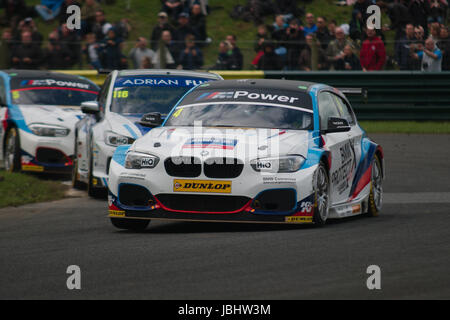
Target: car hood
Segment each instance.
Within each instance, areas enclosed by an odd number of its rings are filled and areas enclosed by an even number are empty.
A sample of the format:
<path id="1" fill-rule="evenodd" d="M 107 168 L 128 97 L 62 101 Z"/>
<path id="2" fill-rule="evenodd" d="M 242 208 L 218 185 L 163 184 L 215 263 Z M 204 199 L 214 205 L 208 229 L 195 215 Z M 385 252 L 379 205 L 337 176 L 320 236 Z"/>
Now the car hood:
<path id="1" fill-rule="evenodd" d="M 111 112 L 107 114 L 106 119 L 108 122 L 112 131 L 118 134 L 136 139 L 144 135 L 151 130 L 151 128 L 140 125 L 139 122 L 142 116 L 143 115 L 127 115 L 127 116 Z"/>
<path id="2" fill-rule="evenodd" d="M 72 129 L 74 128 L 76 123 L 83 117 L 80 107 L 72 106 L 65 106 L 43 105 L 18 105 L 25 121 L 28 125 L 32 123 L 43 123 L 45 124 L 63 126 Z"/>
<path id="3" fill-rule="evenodd" d="M 267 129 L 232 128 L 202 128 L 190 127 L 160 127 L 152 130 L 146 135 L 136 141 L 131 148 L 135 151 L 153 154 L 163 158 L 181 156 L 194 156 L 202 158 L 217 157 L 231 157 L 246 161 L 257 158 L 270 157 L 282 155 L 295 154 L 306 157 L 308 149 L 308 143 L 309 135 L 308 131 L 299 130 Z"/>

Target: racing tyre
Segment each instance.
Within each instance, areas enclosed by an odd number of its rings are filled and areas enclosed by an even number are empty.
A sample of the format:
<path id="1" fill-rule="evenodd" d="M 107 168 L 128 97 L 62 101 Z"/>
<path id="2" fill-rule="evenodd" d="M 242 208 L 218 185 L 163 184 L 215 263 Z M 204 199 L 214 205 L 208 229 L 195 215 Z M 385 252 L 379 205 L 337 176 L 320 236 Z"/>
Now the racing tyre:
<path id="1" fill-rule="evenodd" d="M 142 231 L 146 229 L 150 222 L 150 220 L 138 220 L 130 219 L 114 218 L 110 218 L 113 225 L 115 227 L 119 229 L 122 229 L 136 231 Z"/>
<path id="2" fill-rule="evenodd" d="M 84 185 L 81 181 L 78 180 L 78 158 L 76 142 L 77 143 L 75 140 L 75 153 L 73 162 L 72 179 L 72 187 L 76 189 L 81 189 L 85 186 Z"/>
<path id="3" fill-rule="evenodd" d="M 11 128 L 8 132 L 6 137 L 4 149 L 5 150 L 4 154 L 5 154 L 4 160 L 5 166 L 5 170 L 11 172 L 17 172 L 21 170 L 21 156 L 20 139 L 17 128 Z"/>
<path id="4" fill-rule="evenodd" d="M 325 165 L 321 162 L 318 167 L 314 183 L 314 193 L 315 201 L 314 208 L 313 221 L 316 226 L 323 226 L 328 218 L 329 212 L 329 198 L 330 188 L 329 177 Z"/>
<path id="5" fill-rule="evenodd" d="M 381 163 L 379 157 L 375 156 L 372 164 L 371 183 L 369 198 L 368 205 L 368 216 L 373 217 L 378 216 L 380 210 L 381 210 L 383 198 L 382 178 L 382 172 Z"/>

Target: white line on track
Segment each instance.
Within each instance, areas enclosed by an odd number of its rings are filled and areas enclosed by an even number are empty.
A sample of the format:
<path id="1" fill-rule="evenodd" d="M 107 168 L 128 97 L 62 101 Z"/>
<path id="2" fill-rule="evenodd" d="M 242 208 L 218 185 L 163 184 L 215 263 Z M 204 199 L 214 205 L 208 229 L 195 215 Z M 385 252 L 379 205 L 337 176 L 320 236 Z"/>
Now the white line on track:
<path id="1" fill-rule="evenodd" d="M 388 204 L 412 204 L 435 203 L 450 203 L 450 192 L 412 192 L 410 193 L 384 193 L 383 198 L 383 203 Z"/>

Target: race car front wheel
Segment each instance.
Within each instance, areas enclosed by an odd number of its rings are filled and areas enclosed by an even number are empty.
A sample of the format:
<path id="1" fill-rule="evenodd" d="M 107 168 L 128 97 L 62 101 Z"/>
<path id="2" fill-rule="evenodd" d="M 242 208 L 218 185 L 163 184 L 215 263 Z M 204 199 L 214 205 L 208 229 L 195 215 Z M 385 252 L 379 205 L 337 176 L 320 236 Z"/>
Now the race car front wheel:
<path id="1" fill-rule="evenodd" d="M 328 218 L 329 210 L 329 193 L 330 189 L 329 182 L 329 177 L 325 165 L 321 162 L 318 167 L 314 183 L 314 193 L 315 199 L 314 210 L 313 221 L 315 225 L 320 226 L 324 225 Z"/>
<path id="2" fill-rule="evenodd" d="M 382 175 L 382 171 L 380 159 L 376 156 L 375 156 L 372 164 L 371 183 L 369 198 L 368 209 L 368 215 L 373 217 L 374 216 L 378 216 L 380 209 L 381 211 L 383 196 L 382 179 L 383 179 Z"/>
<path id="3" fill-rule="evenodd" d="M 5 152 L 5 167 L 6 171 L 13 172 L 17 172 L 21 170 L 21 157 L 20 138 L 18 132 L 16 128 L 10 128 L 7 134 L 4 148 Z"/>
<path id="4" fill-rule="evenodd" d="M 138 220 L 132 219 L 114 218 L 110 218 L 113 225 L 115 227 L 119 229 L 122 229 L 136 231 L 142 231 L 146 229 L 150 222 L 150 220 Z"/>

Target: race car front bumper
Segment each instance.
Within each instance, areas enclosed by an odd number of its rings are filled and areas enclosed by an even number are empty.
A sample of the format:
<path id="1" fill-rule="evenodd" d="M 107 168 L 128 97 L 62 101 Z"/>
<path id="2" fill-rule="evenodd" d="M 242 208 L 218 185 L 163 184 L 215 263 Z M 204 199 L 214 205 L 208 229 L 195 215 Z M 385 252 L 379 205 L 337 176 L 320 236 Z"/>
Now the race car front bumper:
<path id="1" fill-rule="evenodd" d="M 109 179 L 109 217 L 114 218 L 137 219 L 155 219 L 226 222 L 283 223 L 312 223 L 315 200 L 312 189 L 312 182 L 316 166 L 288 174 L 281 174 L 276 177 L 261 176 L 249 166 L 245 168 L 243 174 L 237 178 L 224 181 L 200 177 L 196 180 L 206 184 L 223 183 L 227 182 L 231 184 L 229 193 L 182 191 L 177 190 L 177 184 L 192 180 L 180 179 L 169 176 L 165 171 L 139 170 L 126 169 L 113 160 L 111 164 Z"/>
<path id="2" fill-rule="evenodd" d="M 74 139 L 70 133 L 67 137 L 47 137 L 39 136 L 21 130 L 20 133 L 21 155 L 21 163 L 22 171 L 34 172 L 57 173 L 70 173 L 73 167 Z"/>

